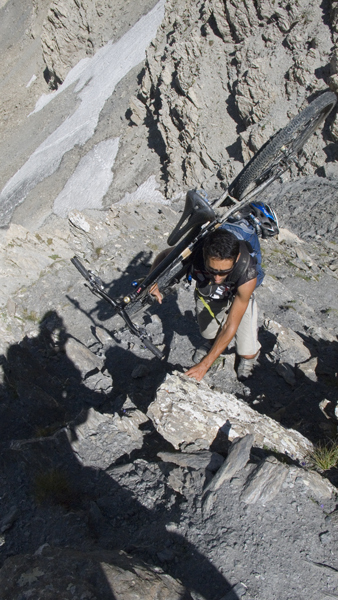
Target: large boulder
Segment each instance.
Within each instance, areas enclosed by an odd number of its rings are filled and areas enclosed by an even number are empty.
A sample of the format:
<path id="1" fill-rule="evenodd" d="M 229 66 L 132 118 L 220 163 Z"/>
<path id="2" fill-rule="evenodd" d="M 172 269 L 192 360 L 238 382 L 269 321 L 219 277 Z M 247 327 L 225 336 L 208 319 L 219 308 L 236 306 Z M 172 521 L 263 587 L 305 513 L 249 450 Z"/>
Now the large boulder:
<path id="1" fill-rule="evenodd" d="M 158 388 L 155 400 L 150 405 L 147 413 L 162 436 L 178 449 L 185 443 L 191 443 L 200 439 L 210 446 L 220 433 L 226 434 L 229 440 L 252 433 L 254 437 L 253 446 L 266 447 L 288 455 L 296 459 L 302 459 L 312 451 L 313 447 L 311 443 L 297 431 L 285 428 L 271 418 L 258 413 L 241 400 L 237 399 L 234 395 L 212 390 L 203 381 L 198 384 L 190 379 L 179 374 L 168 375 L 162 386 Z"/>

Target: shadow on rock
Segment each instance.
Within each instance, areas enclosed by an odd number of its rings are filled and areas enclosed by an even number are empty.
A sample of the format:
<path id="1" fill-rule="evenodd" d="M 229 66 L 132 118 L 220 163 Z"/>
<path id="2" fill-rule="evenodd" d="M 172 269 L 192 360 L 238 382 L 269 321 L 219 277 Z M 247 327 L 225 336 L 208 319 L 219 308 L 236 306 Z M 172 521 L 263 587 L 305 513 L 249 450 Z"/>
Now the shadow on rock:
<path id="1" fill-rule="evenodd" d="M 293 335 L 301 342 L 307 354 L 297 363 L 297 354 L 294 348 L 290 350 L 284 346 L 278 355 L 276 347 L 276 336 L 262 327 L 259 336 L 262 346 L 258 364 L 255 369 L 252 377 L 245 382 L 245 393 L 243 397 L 249 403 L 259 412 L 273 418 L 286 427 L 296 429 L 315 444 L 323 440 L 335 437 L 337 420 L 334 414 L 334 409 L 336 405 L 337 385 L 338 342 L 326 340 L 316 336 L 299 333 Z M 324 402 L 326 407 L 326 413 L 322 406 Z"/>
<path id="2" fill-rule="evenodd" d="M 231 587 L 226 579 L 178 530 L 183 498 L 167 485 L 166 476 L 160 463 L 147 461 L 147 448 L 141 456 L 147 437 L 140 427 L 149 421 L 134 401 L 141 393 L 134 379 L 133 401 L 125 395 L 114 402 L 112 390 L 102 394 L 102 381 L 108 380 L 105 360 L 89 351 L 66 332 L 61 318 L 53 311 L 42 320 L 38 337 L 13 345 L 1 359 L 4 376 L 1 388 L 2 437 L 1 482 L 1 561 L 7 560 L 1 574 L 7 588 L 7 598 L 14 597 L 20 587 L 20 592 L 43 589 L 46 582 L 54 588 L 54 597 L 70 589 L 110 600 L 129 597 L 131 571 L 139 587 L 139 598 L 161 592 L 166 599 L 189 600 L 191 590 L 207 599 L 221 598 Z M 120 362 L 125 362 L 124 373 L 132 369 L 131 352 L 116 347 L 107 358 L 118 371 Z M 48 576 L 44 569 L 51 557 L 55 559 L 53 572 Z M 140 452 L 135 460 L 126 460 L 136 449 Z M 155 381 L 149 382 L 149 398 L 154 391 Z M 37 576 L 25 579 L 24 573 L 30 570 Z M 121 550 L 128 551 L 134 558 L 119 554 Z M 68 573 L 65 579 L 57 570 Z M 81 563 L 81 578 L 77 576 Z M 150 370 L 154 361 L 148 361 Z"/>

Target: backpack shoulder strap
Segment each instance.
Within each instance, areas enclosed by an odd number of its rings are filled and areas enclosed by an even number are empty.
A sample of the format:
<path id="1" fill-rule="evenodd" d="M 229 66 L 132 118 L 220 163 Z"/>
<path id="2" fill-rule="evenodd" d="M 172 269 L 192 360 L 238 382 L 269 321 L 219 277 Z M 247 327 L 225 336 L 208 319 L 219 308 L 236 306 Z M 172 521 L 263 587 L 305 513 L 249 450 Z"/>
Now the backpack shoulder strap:
<path id="1" fill-rule="evenodd" d="M 240 250 L 240 255 L 233 270 L 231 274 L 231 278 L 228 283 L 235 287 L 236 285 L 247 269 L 250 263 L 250 254 L 248 246 L 252 246 L 247 242 L 243 240 L 239 240 Z"/>

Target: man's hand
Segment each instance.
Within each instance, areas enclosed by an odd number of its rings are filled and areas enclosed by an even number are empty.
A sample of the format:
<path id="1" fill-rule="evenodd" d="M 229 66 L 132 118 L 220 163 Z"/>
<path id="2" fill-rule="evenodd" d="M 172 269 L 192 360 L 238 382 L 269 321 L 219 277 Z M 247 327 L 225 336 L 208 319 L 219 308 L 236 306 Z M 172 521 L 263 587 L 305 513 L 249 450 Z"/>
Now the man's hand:
<path id="1" fill-rule="evenodd" d="M 157 301 L 161 304 L 162 304 L 163 297 L 159 290 L 157 283 L 155 283 L 149 291 L 150 294 L 155 297 Z"/>
<path id="2" fill-rule="evenodd" d="M 191 368 L 186 372 L 185 373 L 186 376 L 197 379 L 195 380 L 199 382 L 200 382 L 208 370 L 210 368 L 204 363 L 206 362 L 202 361 L 201 362 L 197 364 Z"/>

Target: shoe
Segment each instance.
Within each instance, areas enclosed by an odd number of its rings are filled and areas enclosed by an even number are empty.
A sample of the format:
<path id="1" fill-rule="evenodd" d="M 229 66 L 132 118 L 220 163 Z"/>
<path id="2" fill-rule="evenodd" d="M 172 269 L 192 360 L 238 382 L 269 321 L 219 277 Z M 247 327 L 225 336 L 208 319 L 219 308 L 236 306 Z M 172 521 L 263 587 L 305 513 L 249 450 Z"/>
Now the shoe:
<path id="1" fill-rule="evenodd" d="M 213 344 L 213 341 L 206 341 L 201 347 L 197 348 L 193 354 L 192 359 L 195 364 L 197 364 L 207 355 L 211 348 Z"/>
<path id="2" fill-rule="evenodd" d="M 250 359 L 240 358 L 239 364 L 237 370 L 237 377 L 239 381 L 243 381 L 250 377 L 252 374 L 253 369 L 257 361 L 258 355 Z"/>

